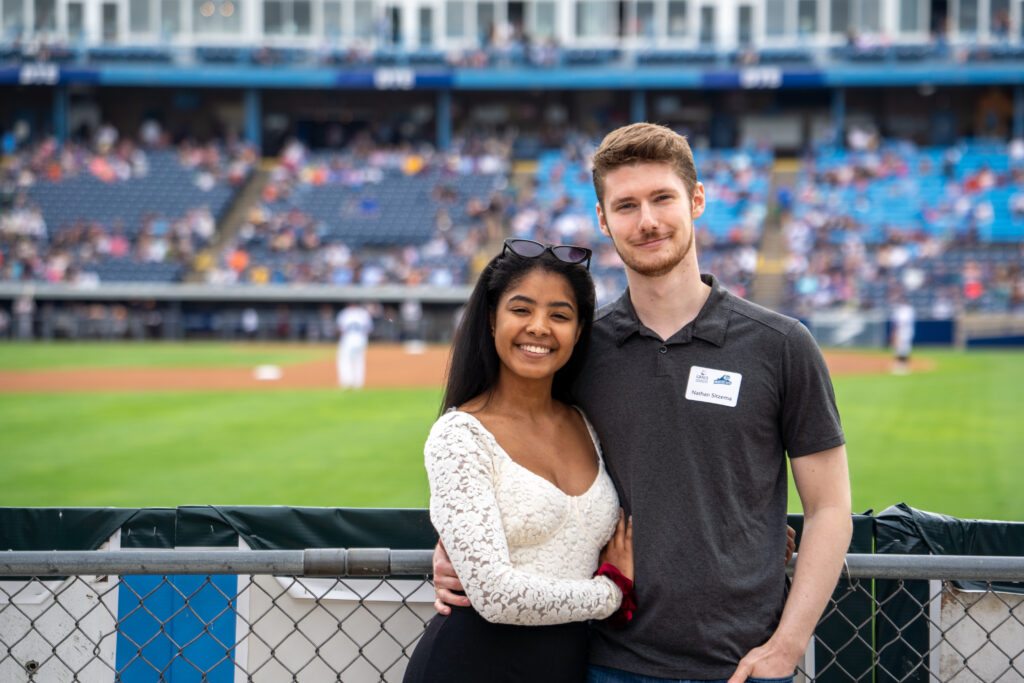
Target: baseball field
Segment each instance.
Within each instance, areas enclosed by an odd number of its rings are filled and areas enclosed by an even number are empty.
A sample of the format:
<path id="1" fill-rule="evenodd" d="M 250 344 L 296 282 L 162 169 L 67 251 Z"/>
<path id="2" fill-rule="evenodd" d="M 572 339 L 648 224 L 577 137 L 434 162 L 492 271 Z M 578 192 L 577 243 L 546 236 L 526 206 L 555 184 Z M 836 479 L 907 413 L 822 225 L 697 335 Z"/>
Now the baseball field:
<path id="1" fill-rule="evenodd" d="M 422 507 L 428 502 L 421 446 L 437 411 L 446 350 L 435 346 L 413 355 L 396 346 L 371 346 L 366 389 L 356 392 L 336 389 L 332 346 L 235 344 L 3 344 L 0 352 L 0 506 L 168 506 L 200 504 L 384 507 Z M 956 516 L 1024 521 L 1024 419 L 1024 355 L 1019 351 L 970 351 L 930 350 L 917 353 L 912 374 L 892 376 L 885 352 L 827 351 L 848 442 L 855 511 L 880 510 L 897 502 Z"/>

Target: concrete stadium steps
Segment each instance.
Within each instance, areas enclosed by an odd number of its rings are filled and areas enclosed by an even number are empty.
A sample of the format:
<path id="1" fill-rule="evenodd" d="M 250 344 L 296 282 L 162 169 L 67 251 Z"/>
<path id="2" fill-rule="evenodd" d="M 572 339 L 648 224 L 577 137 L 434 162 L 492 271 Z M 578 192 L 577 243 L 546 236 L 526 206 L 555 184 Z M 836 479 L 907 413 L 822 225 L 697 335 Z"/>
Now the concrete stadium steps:
<path id="1" fill-rule="evenodd" d="M 784 187 L 794 191 L 801 164 L 797 159 L 775 159 L 767 199 L 768 208 L 759 250 L 757 271 L 751 284 L 749 298 L 759 304 L 774 310 L 779 310 L 783 302 L 785 290 L 785 243 L 782 232 L 782 211 L 778 204 L 777 195 L 779 190 Z"/>
<path id="2" fill-rule="evenodd" d="M 205 282 L 205 269 L 216 265 L 219 255 L 228 243 L 235 239 L 249 212 L 259 201 L 263 190 L 270 176 L 265 164 L 253 170 L 224 212 L 223 216 L 219 222 L 212 243 L 194 260 L 192 268 L 185 278 L 185 282 Z"/>

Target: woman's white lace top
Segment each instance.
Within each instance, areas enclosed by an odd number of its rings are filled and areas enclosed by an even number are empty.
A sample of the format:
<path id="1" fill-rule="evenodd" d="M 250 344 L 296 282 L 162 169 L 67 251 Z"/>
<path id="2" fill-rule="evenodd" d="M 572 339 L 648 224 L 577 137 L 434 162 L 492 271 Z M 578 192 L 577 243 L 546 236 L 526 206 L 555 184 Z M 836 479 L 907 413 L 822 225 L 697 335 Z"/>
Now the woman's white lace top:
<path id="1" fill-rule="evenodd" d="M 468 413 L 453 410 L 438 418 L 425 445 L 425 458 L 431 493 L 430 515 L 473 607 L 489 622 L 529 625 L 543 625 L 604 618 L 614 613 L 621 603 L 621 591 L 606 577 L 591 578 L 602 548 L 615 529 L 619 509 L 616 493 L 604 465 L 592 426 L 586 423 L 599 458 L 599 473 L 588 491 L 579 496 L 568 495 L 548 480 L 515 463 L 479 421 Z"/>

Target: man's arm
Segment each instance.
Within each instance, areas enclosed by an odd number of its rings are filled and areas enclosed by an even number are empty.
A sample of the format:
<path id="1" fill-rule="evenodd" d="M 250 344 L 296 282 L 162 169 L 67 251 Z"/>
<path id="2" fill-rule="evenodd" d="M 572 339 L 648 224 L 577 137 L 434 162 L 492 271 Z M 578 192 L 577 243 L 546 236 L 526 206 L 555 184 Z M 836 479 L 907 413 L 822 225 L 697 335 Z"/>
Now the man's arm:
<path id="1" fill-rule="evenodd" d="M 461 583 L 442 543 L 438 541 L 433 554 L 433 580 L 435 591 L 434 610 L 443 615 L 449 615 L 451 612 L 450 605 L 467 607 L 471 606 L 469 598 L 462 594 L 463 588 Z M 795 551 L 795 530 L 787 525 L 787 536 L 784 557 L 784 564 L 788 564 Z"/>
<path id="2" fill-rule="evenodd" d="M 773 678 L 792 675 L 836 585 L 852 535 L 851 500 L 845 445 L 790 460 L 794 478 L 804 511 L 804 527 L 793 582 L 778 627 L 767 643 L 750 651 L 739 663 L 728 683 L 742 683 L 749 676 Z"/>
<path id="3" fill-rule="evenodd" d="M 435 610 L 442 615 L 447 615 L 451 613 L 450 605 L 467 607 L 471 604 L 469 598 L 453 591 L 463 592 L 462 585 L 456 574 L 453 566 L 442 543 L 438 541 L 433 554 L 433 566 L 434 574 L 433 579 L 435 591 Z"/>
<path id="4" fill-rule="evenodd" d="M 451 613 L 450 606 L 470 607 L 471 603 L 468 597 L 461 594 L 464 590 L 451 562 L 443 543 L 439 540 L 435 547 L 433 555 L 433 580 L 435 591 L 434 607 L 438 613 L 446 616 Z M 620 521 L 616 533 L 606 546 L 606 550 L 616 542 L 628 544 L 629 562 L 629 570 L 624 572 L 628 578 L 633 579 L 632 553 L 632 518 L 625 526 L 620 512 Z M 795 530 L 787 526 L 787 545 L 784 562 L 788 563 L 795 549 Z M 619 568 L 624 566 L 620 561 L 613 561 Z M 602 562 L 606 553 L 602 552 Z"/>

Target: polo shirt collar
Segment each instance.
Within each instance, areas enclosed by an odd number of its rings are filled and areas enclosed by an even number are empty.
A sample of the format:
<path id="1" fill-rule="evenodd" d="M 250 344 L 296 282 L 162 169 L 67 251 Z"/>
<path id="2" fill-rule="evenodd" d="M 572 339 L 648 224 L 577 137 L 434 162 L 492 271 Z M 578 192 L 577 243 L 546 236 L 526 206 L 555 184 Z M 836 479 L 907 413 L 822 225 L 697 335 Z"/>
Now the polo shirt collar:
<path id="1" fill-rule="evenodd" d="M 730 307 L 727 302 L 728 293 L 712 274 L 701 274 L 701 280 L 713 288 L 695 320 L 671 336 L 667 341 L 673 343 L 685 343 L 696 337 L 719 346 L 724 345 L 728 324 Z M 641 323 L 632 304 L 628 287 L 618 299 L 611 304 L 607 318 L 612 326 L 616 343 L 620 347 L 632 334 L 653 334 Z"/>

